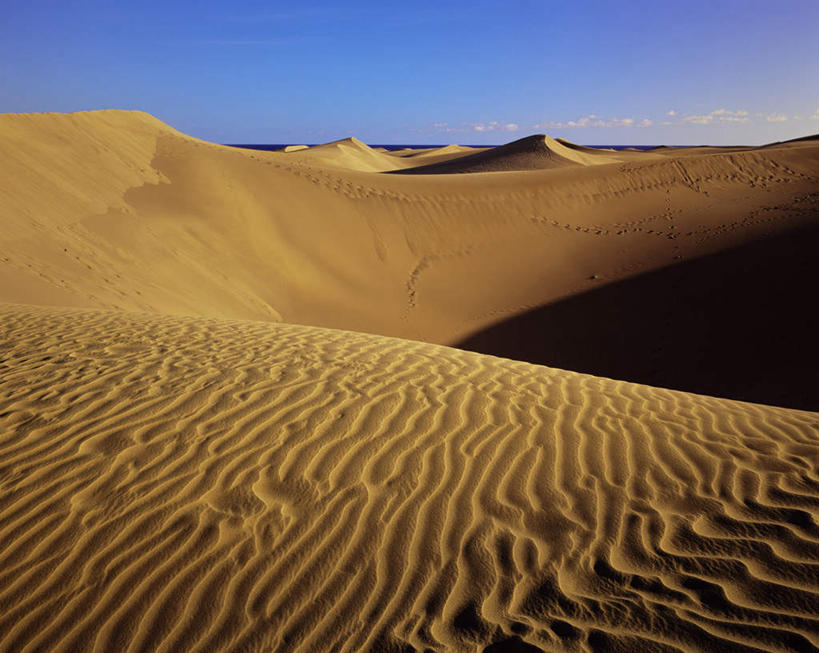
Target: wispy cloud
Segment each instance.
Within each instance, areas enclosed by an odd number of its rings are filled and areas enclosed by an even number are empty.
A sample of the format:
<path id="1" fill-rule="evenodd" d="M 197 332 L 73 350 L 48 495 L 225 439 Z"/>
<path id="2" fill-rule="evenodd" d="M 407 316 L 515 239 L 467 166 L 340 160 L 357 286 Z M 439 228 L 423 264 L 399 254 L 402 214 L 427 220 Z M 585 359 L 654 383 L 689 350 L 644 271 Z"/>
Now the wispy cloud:
<path id="1" fill-rule="evenodd" d="M 653 121 L 647 118 L 644 118 L 638 121 L 633 118 L 620 118 L 616 117 L 609 119 L 605 119 L 595 114 L 590 114 L 580 118 L 563 122 L 564 121 L 549 121 L 537 124 L 532 127 L 536 129 L 586 128 L 596 128 L 629 127 L 638 126 L 645 127 L 653 125 Z"/>
<path id="2" fill-rule="evenodd" d="M 689 115 L 682 118 L 680 122 L 684 124 L 707 125 L 718 122 L 737 123 L 747 123 L 750 119 L 748 110 L 738 110 L 736 111 L 724 109 L 717 109 L 707 114 L 699 115 Z"/>
<path id="3" fill-rule="evenodd" d="M 677 125 L 686 125 L 695 126 L 743 124 L 754 122 L 782 123 L 791 120 L 819 120 L 819 108 L 811 114 L 790 117 L 782 112 L 763 113 L 759 112 L 751 114 L 748 110 L 719 108 L 704 114 L 684 115 L 673 109 L 668 110 L 663 116 L 652 118 L 647 117 L 635 118 L 603 117 L 597 114 L 590 114 L 571 120 L 560 121 L 551 120 L 532 125 L 527 129 L 536 130 L 608 128 L 631 128 L 666 127 Z M 495 121 L 481 123 L 461 123 L 457 125 L 441 122 L 431 125 L 434 132 L 516 132 L 521 130 L 519 123 Z"/>
<path id="4" fill-rule="evenodd" d="M 462 123 L 457 126 L 451 126 L 447 123 L 441 122 L 433 124 L 433 130 L 452 133 L 475 132 L 479 133 L 501 131 L 510 132 L 519 131 L 520 127 L 517 123 L 506 123 L 499 121 L 492 121 L 484 123 Z"/>
<path id="5" fill-rule="evenodd" d="M 711 124 L 714 120 L 714 116 L 709 114 L 707 115 L 692 115 L 684 117 L 681 121 L 683 123 L 700 125 L 704 125 Z"/>
<path id="6" fill-rule="evenodd" d="M 479 123 L 471 125 L 472 130 L 476 132 L 493 131 L 519 131 L 519 126 L 515 123 L 502 123 L 495 121 L 486 124 L 482 123 Z"/>

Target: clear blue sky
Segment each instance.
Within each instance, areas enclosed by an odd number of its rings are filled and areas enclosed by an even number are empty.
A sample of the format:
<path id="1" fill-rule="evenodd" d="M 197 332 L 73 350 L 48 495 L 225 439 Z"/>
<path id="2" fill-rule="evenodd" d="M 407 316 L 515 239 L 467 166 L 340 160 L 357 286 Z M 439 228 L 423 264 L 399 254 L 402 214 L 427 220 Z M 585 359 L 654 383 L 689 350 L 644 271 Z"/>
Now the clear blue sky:
<path id="1" fill-rule="evenodd" d="M 149 112 L 186 133 L 217 142 L 318 142 L 353 135 L 372 143 L 499 143 L 540 131 L 588 144 L 760 143 L 819 132 L 819 0 L 730 0 L 508 1 L 349 0 L 345 2 L 203 1 L 2 0 L 0 27 L 0 112 L 65 111 L 128 107 Z"/>

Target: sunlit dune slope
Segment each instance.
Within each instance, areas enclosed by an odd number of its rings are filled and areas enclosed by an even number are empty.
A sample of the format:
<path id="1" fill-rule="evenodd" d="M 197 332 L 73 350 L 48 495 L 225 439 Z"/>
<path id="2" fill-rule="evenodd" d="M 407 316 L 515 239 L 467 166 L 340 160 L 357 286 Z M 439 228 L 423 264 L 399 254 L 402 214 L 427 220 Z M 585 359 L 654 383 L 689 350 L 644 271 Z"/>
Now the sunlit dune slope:
<path id="1" fill-rule="evenodd" d="M 597 378 L 410 341 L 293 325 L 4 305 L 0 309 L 0 651 L 176 651 L 543 650 L 734 650 L 807 651 L 819 646 L 819 414 L 726 401 Z"/>
<path id="2" fill-rule="evenodd" d="M 410 148 L 389 152 L 390 155 L 405 159 L 405 163 L 404 167 L 419 167 L 460 158 L 492 148 L 485 148 L 455 145 L 455 144 L 432 148 Z"/>
<path id="3" fill-rule="evenodd" d="M 390 156 L 386 151 L 380 151 L 372 148 L 354 137 L 351 137 L 329 143 L 290 151 L 293 155 L 292 160 L 306 161 L 311 163 L 334 168 L 338 167 L 346 169 L 369 172 L 378 172 L 394 170 L 403 166 L 400 158 Z"/>
<path id="4" fill-rule="evenodd" d="M 560 139 L 552 139 L 544 134 L 526 137 L 504 145 L 481 151 L 449 161 L 420 166 L 404 170 L 405 173 L 418 174 L 442 174 L 511 171 L 519 171 L 554 168 L 579 165 L 599 165 L 623 161 L 629 155 L 607 150 L 598 150 L 574 145 Z M 642 158 L 647 159 L 653 156 L 649 154 Z"/>
<path id="5" fill-rule="evenodd" d="M 2 301 L 304 323 L 452 344 L 485 327 L 524 312 L 631 276 L 816 222 L 819 143 L 806 141 L 738 151 L 711 148 L 688 154 L 592 153 L 549 139 L 549 149 L 573 164 L 549 169 L 450 175 L 393 175 L 353 169 L 365 161 L 421 162 L 423 158 L 395 156 L 352 141 L 287 153 L 244 150 L 211 144 L 185 136 L 144 113 L 109 111 L 74 114 L 0 115 L 0 293 Z M 474 154 L 450 149 L 441 156 L 498 156 L 499 148 Z"/>
<path id="6" fill-rule="evenodd" d="M 294 154 L 289 162 L 300 162 L 332 168 L 339 168 L 361 172 L 387 172 L 455 159 L 466 156 L 474 152 L 474 148 L 463 147 L 454 145 L 431 149 L 390 151 L 384 148 L 372 148 L 354 137 L 344 139 L 310 147 L 302 146 L 288 146 L 282 151 Z"/>

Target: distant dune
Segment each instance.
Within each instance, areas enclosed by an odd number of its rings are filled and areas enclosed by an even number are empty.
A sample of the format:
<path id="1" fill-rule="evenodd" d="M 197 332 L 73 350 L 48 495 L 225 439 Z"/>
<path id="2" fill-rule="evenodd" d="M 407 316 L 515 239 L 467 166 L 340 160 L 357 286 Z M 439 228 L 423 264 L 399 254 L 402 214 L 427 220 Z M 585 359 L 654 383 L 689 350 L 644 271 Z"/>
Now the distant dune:
<path id="1" fill-rule="evenodd" d="M 596 150 L 539 134 L 496 148 L 447 147 L 391 152 L 352 138 L 284 153 L 226 147 L 191 138 L 142 112 L 0 115 L 0 644 L 4 651 L 719 651 L 819 651 L 819 411 L 819 401 L 815 255 L 819 242 L 819 141 L 810 137 L 761 147 L 658 148 L 649 152 Z"/>
<path id="2" fill-rule="evenodd" d="M 520 139 L 511 143 L 447 161 L 405 169 L 401 172 L 408 174 L 440 174 L 537 170 L 579 165 L 600 165 L 623 161 L 628 155 L 620 155 L 612 150 L 599 150 L 575 145 L 561 139 L 553 139 L 544 135 L 535 135 Z"/>
<path id="3" fill-rule="evenodd" d="M 391 157 L 386 151 L 377 151 L 354 137 L 351 137 L 329 143 L 300 149 L 298 155 L 300 159 L 315 164 L 367 172 L 377 172 L 393 170 L 401 166 L 400 160 L 395 157 Z"/>
<path id="4" fill-rule="evenodd" d="M 4 217 L 0 274 L 0 299 L 14 302 L 293 322 L 356 330 L 450 344 L 494 323 L 608 283 L 811 224 L 816 220 L 819 149 L 815 141 L 723 153 L 719 148 L 698 154 L 586 153 L 544 137 L 524 139 L 544 161 L 557 156 L 571 163 L 552 168 L 501 173 L 386 175 L 363 169 L 416 165 L 435 156 L 454 156 L 453 165 L 476 156 L 502 158 L 521 149 L 521 143 L 475 153 L 467 148 L 407 157 L 376 151 L 353 139 L 285 154 L 223 147 L 187 137 L 145 114 L 133 112 L 96 112 L 76 114 L 0 115 L 0 212 Z M 585 165 L 586 158 L 609 163 Z"/>
<path id="5" fill-rule="evenodd" d="M 248 650 L 305 651 L 474 650 L 773 650 L 808 651 L 819 645 L 818 414 L 725 401 L 571 373 L 420 343 L 303 326 L 10 306 L 0 308 L 3 349 L 0 448 L 0 648 L 5 651 Z"/>

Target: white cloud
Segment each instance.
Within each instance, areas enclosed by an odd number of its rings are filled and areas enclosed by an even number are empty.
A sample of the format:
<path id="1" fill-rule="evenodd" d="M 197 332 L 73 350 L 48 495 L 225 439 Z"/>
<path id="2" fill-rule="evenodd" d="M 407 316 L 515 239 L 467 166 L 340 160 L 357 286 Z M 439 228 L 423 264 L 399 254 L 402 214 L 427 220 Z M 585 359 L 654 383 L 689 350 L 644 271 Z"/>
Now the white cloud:
<path id="1" fill-rule="evenodd" d="M 493 121 L 488 123 L 484 123 L 466 124 L 467 128 L 475 132 L 498 131 L 519 131 L 519 126 L 514 123 L 501 123 L 497 121 Z"/>
<path id="2" fill-rule="evenodd" d="M 714 116 L 709 114 L 710 115 L 693 115 L 682 118 L 681 122 L 690 124 L 705 125 L 710 124 L 714 121 Z"/>
<path id="3" fill-rule="evenodd" d="M 721 117 L 723 116 L 732 117 L 744 117 L 749 115 L 747 110 L 742 110 L 734 111 L 723 109 L 717 109 L 719 110 L 712 111 L 710 115 Z"/>
<path id="4" fill-rule="evenodd" d="M 649 126 L 654 123 L 647 119 L 644 119 L 638 123 L 632 118 L 618 118 L 616 117 L 606 120 L 595 114 L 591 114 L 576 119 L 563 122 L 559 121 L 549 121 L 534 125 L 533 129 L 551 129 L 574 128 L 601 128 L 642 126 Z"/>
<path id="5" fill-rule="evenodd" d="M 462 133 L 467 132 L 481 132 L 504 131 L 511 132 L 520 130 L 518 123 L 503 123 L 499 121 L 491 121 L 487 123 L 463 123 L 459 126 L 451 126 L 445 122 L 434 123 L 432 126 L 435 131 L 445 132 L 449 133 L 458 132 Z"/>
<path id="6" fill-rule="evenodd" d="M 711 115 L 716 117 L 719 122 L 736 122 L 745 123 L 749 121 L 748 117 L 749 113 L 745 110 L 732 111 L 724 109 L 719 109 L 712 112 Z"/>
<path id="7" fill-rule="evenodd" d="M 700 115 L 694 115 L 686 116 L 680 120 L 683 123 L 701 125 L 707 125 L 716 122 L 745 123 L 749 122 L 749 114 L 747 110 L 741 110 L 733 111 L 722 108 L 713 111 L 708 114 Z"/>
<path id="8" fill-rule="evenodd" d="M 604 121 L 594 114 L 569 121 L 564 125 L 567 127 L 602 127 L 606 126 L 605 121 Z"/>
<path id="9" fill-rule="evenodd" d="M 661 119 L 645 117 L 641 118 L 619 117 L 604 118 L 597 114 L 589 114 L 567 121 L 547 121 L 530 126 L 530 129 L 539 130 L 601 128 L 621 128 L 684 125 L 711 125 L 731 123 L 742 124 L 757 120 L 772 123 L 784 122 L 790 120 L 819 120 L 819 107 L 811 114 L 790 116 L 780 112 L 764 113 L 756 112 L 752 114 L 746 109 L 727 109 L 723 107 L 706 113 L 695 115 L 680 115 L 675 109 L 669 109 Z M 440 132 L 480 133 L 489 132 L 517 132 L 522 129 L 518 123 L 495 121 L 476 123 L 462 123 L 457 127 L 445 122 L 433 123 L 433 130 Z"/>

